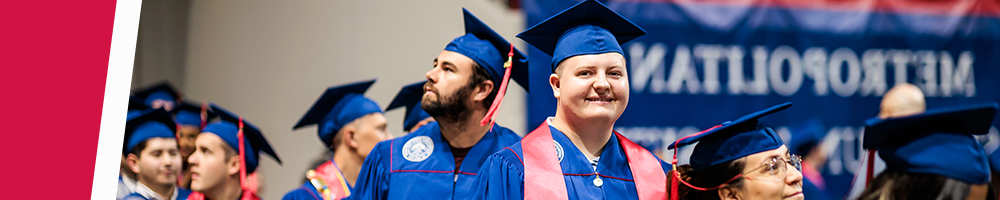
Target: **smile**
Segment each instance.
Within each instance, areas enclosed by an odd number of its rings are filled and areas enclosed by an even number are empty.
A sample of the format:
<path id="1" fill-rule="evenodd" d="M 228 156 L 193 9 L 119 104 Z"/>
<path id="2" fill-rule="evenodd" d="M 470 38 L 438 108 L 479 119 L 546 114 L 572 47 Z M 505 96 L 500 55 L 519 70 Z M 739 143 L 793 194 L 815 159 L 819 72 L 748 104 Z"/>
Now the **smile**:
<path id="1" fill-rule="evenodd" d="M 610 98 L 586 98 L 586 101 L 597 102 L 611 102 L 615 100 L 611 98 Z"/>

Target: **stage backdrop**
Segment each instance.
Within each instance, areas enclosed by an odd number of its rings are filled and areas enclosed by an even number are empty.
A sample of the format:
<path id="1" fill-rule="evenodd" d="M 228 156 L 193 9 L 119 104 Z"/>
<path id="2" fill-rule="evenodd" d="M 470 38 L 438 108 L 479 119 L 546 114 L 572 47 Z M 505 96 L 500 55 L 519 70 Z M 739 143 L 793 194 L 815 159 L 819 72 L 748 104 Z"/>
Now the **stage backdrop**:
<path id="1" fill-rule="evenodd" d="M 611 8 L 646 30 L 648 34 L 623 45 L 627 61 L 631 92 L 629 106 L 616 124 L 617 130 L 668 160 L 671 152 L 663 148 L 675 139 L 769 106 L 788 101 L 795 103 L 791 108 L 762 119 L 761 123 L 774 127 L 788 142 L 792 132 L 818 129 L 829 134 L 827 144 L 832 144 L 829 160 L 822 169 L 830 191 L 836 196 L 844 194 L 859 163 L 863 121 L 878 114 L 880 98 L 891 87 L 900 83 L 911 83 L 920 87 L 926 95 L 929 108 L 1000 100 L 1000 8 L 995 1 L 972 1 L 935 3 L 894 0 L 829 1 L 762 0 L 720 1 L 693 3 L 685 1 L 603 1 Z M 532 81 L 529 97 L 527 127 L 535 127 L 554 114 L 556 101 L 547 82 L 551 57 L 532 47 L 529 51 Z M 578 2 L 571 0 L 523 0 L 528 28 Z M 991 152 L 997 148 L 996 127 L 985 149 Z"/>

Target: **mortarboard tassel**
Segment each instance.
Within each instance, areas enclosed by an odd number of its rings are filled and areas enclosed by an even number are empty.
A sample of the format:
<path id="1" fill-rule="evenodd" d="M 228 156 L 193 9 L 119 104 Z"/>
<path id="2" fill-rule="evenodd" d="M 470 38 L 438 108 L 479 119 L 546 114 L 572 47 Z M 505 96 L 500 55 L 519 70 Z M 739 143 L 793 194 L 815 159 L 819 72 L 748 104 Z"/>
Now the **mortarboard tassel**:
<path id="1" fill-rule="evenodd" d="M 492 127 L 495 122 L 496 113 L 500 106 L 510 79 L 510 76 L 512 68 L 512 58 L 514 55 L 514 47 L 515 46 L 511 45 L 507 60 L 504 64 L 505 71 L 504 76 L 497 95 L 493 103 L 487 113 L 481 121 L 481 126 L 490 125 L 490 131 L 492 131 Z"/>
<path id="2" fill-rule="evenodd" d="M 239 129 L 237 135 L 238 139 L 238 143 L 239 149 L 238 148 L 240 159 L 240 169 L 239 167 L 241 189 L 247 190 L 246 183 L 246 163 L 245 158 L 246 160 L 245 154 L 246 156 L 244 141 L 244 136 L 243 129 L 244 125 L 242 117 L 239 117 L 239 122 L 238 127 Z"/>
<path id="3" fill-rule="evenodd" d="M 179 123 L 175 123 L 176 130 L 175 133 L 175 139 L 178 143 L 179 144 L 181 139 L 180 134 L 181 125 Z M 178 184 L 182 182 L 183 182 L 183 172 L 179 173 L 176 179 Z"/>
<path id="4" fill-rule="evenodd" d="M 722 125 L 718 125 L 694 134 L 683 137 L 674 142 L 674 154 L 673 158 L 671 162 L 673 169 L 671 173 L 673 177 L 671 180 L 671 185 L 670 200 L 679 200 L 678 187 L 677 183 L 680 182 L 693 189 L 698 190 L 704 191 L 718 189 L 724 186 L 742 176 L 744 174 L 739 174 L 730 179 L 723 183 L 716 186 L 707 188 L 699 187 L 693 185 L 681 179 L 677 166 L 678 161 L 677 156 L 677 152 L 680 150 L 677 147 L 677 143 L 681 141 L 690 137 L 696 136 L 714 129 L 723 126 Z"/>
<path id="5" fill-rule="evenodd" d="M 243 129 L 244 125 L 242 116 L 240 116 L 238 125 L 239 129 L 238 134 L 237 132 L 239 150 L 240 162 L 239 175 L 240 173 L 240 182 L 241 190 L 245 193 L 251 193 L 249 194 L 245 194 L 241 195 L 241 200 L 246 200 L 253 199 L 257 195 L 252 193 L 247 184 L 246 154 L 246 148 L 244 144 L 244 133 Z"/>
<path id="6" fill-rule="evenodd" d="M 207 103 L 203 103 L 202 102 L 200 115 L 201 119 L 201 129 L 203 129 L 206 127 L 207 123 L 207 110 L 208 106 Z"/>
<path id="7" fill-rule="evenodd" d="M 876 152 L 875 148 L 870 148 L 869 150 L 867 168 L 865 184 L 866 187 L 869 184 L 873 176 L 874 166 L 874 161 L 875 163 L 874 157 Z"/>

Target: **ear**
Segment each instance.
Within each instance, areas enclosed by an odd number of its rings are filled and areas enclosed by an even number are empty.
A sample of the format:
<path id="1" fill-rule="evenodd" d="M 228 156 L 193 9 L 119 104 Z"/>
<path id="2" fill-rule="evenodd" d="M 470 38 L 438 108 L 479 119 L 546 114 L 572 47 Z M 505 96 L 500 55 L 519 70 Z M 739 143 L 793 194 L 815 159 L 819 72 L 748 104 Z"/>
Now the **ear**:
<path id="1" fill-rule="evenodd" d="M 484 101 L 492 92 L 494 88 L 494 86 L 496 86 L 501 83 L 495 83 L 491 80 L 486 80 L 486 81 L 479 83 L 476 87 L 477 89 L 475 95 L 473 99 L 476 101 Z"/>
<path id="2" fill-rule="evenodd" d="M 130 170 L 134 173 L 139 173 L 141 168 L 140 167 L 138 164 L 138 156 L 135 155 L 135 154 L 129 153 L 126 158 L 126 162 Z"/>
<path id="3" fill-rule="evenodd" d="M 550 75 L 549 79 L 550 87 L 552 88 L 554 97 L 558 99 L 560 96 L 560 83 L 559 76 L 556 74 L 554 73 Z"/>
<path id="4" fill-rule="evenodd" d="M 339 136 L 343 138 L 342 139 L 341 141 L 343 141 L 341 145 L 345 145 L 351 149 L 357 149 L 358 147 L 358 143 L 354 138 L 356 131 L 356 126 L 350 125 L 344 127 L 343 132 L 344 133 Z"/>
<path id="5" fill-rule="evenodd" d="M 228 163 L 227 164 L 227 174 L 231 176 L 239 174 L 240 164 L 240 159 L 243 159 L 239 156 L 238 152 L 237 154 L 231 157 L 230 158 Z"/>
<path id="6" fill-rule="evenodd" d="M 719 189 L 718 190 L 718 194 L 720 199 L 725 200 L 737 200 L 741 199 L 741 197 L 736 190 L 731 187 L 723 187 Z"/>

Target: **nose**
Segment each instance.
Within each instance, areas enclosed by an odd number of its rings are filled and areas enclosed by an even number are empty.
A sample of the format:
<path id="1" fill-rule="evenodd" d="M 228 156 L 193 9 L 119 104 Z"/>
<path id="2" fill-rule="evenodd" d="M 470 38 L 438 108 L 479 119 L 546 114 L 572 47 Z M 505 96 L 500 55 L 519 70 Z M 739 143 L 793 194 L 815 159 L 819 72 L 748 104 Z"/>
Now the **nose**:
<path id="1" fill-rule="evenodd" d="M 425 77 L 428 81 L 430 83 L 436 83 L 435 77 L 434 76 L 439 68 L 437 67 L 435 67 L 425 73 Z"/>
<path id="2" fill-rule="evenodd" d="M 610 84 L 608 81 L 607 75 L 605 74 L 599 74 L 598 76 L 597 74 L 597 79 L 593 85 L 594 90 L 599 94 L 602 94 L 606 92 L 610 89 Z"/>
<path id="3" fill-rule="evenodd" d="M 800 171 L 794 166 L 790 163 L 785 163 L 786 170 L 786 178 L 785 180 L 787 184 L 792 185 L 798 184 L 802 182 L 803 177 Z"/>
<path id="4" fill-rule="evenodd" d="M 173 159 L 179 160 L 179 154 L 173 154 L 166 153 L 168 154 L 163 154 L 167 156 L 162 156 L 160 159 L 164 166 L 168 167 L 168 168 L 172 166 L 174 161 L 176 161 Z"/>
<path id="5" fill-rule="evenodd" d="M 200 162 L 200 151 L 196 150 L 193 154 L 189 156 L 188 161 L 189 164 L 194 165 Z"/>

